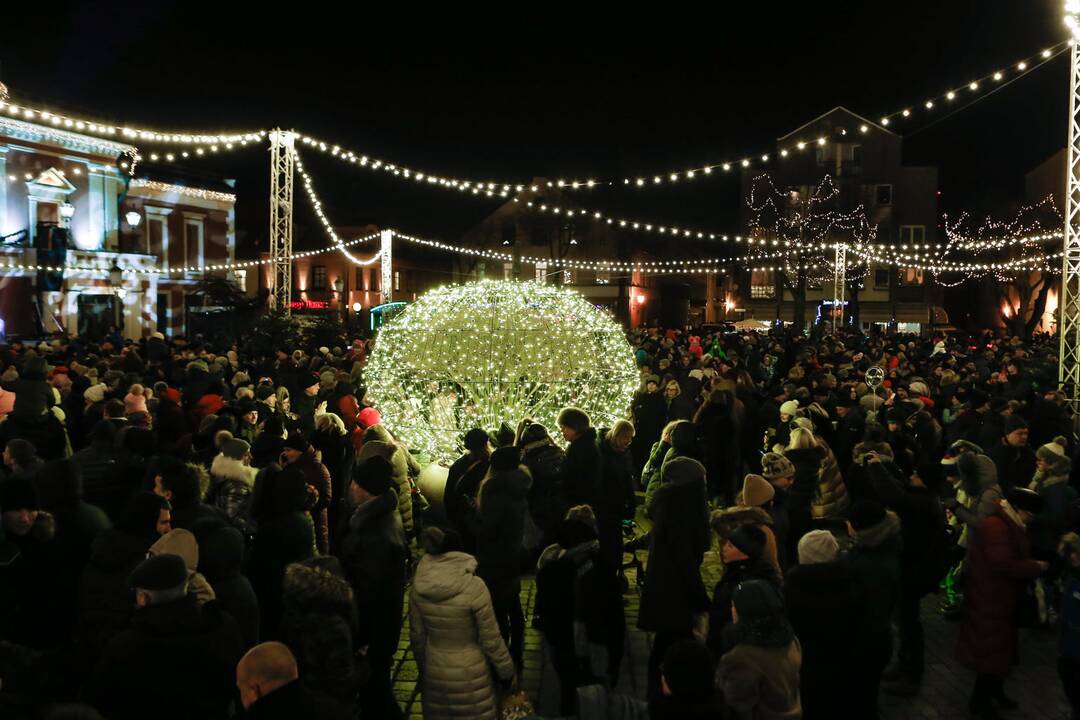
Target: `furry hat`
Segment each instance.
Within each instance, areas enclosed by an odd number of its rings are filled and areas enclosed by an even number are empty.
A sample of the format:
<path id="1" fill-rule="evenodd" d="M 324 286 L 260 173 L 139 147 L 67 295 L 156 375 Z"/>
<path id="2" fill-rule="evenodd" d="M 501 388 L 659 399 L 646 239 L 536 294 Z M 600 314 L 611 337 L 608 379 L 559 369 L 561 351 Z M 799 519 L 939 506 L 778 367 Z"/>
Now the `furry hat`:
<path id="1" fill-rule="evenodd" d="M 765 479 L 770 480 L 780 479 L 786 477 L 792 477 L 795 473 L 795 468 L 792 462 L 782 454 L 773 452 L 769 452 L 764 454 L 761 461 L 762 465 L 762 475 Z"/>

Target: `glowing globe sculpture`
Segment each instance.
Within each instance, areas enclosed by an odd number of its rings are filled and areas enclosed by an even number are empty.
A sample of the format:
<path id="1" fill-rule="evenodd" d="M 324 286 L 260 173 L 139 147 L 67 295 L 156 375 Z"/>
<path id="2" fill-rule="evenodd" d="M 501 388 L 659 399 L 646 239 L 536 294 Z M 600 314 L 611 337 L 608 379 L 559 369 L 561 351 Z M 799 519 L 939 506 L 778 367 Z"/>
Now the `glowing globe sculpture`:
<path id="1" fill-rule="evenodd" d="M 474 427 L 495 431 L 503 422 L 514 428 L 526 416 L 546 426 L 557 441 L 563 442 L 555 421 L 562 407 L 575 406 L 588 413 L 598 428 L 626 416 L 640 376 L 624 331 L 610 313 L 597 309 L 577 292 L 555 285 L 513 281 L 480 281 L 438 289 L 421 296 L 381 330 L 364 372 L 368 390 L 387 427 L 413 449 L 425 451 L 440 461 L 450 462 L 460 454 L 463 434 Z"/>

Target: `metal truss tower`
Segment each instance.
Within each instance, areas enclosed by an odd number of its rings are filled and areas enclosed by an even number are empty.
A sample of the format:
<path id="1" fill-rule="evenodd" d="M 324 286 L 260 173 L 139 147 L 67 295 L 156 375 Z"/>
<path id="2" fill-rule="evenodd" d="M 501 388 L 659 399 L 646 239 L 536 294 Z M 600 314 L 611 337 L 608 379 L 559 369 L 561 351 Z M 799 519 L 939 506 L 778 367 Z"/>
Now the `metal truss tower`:
<path id="1" fill-rule="evenodd" d="M 294 145 L 297 133 L 275 129 L 269 134 L 271 159 L 270 232 L 270 259 L 271 269 L 269 286 L 271 308 L 284 310 L 287 315 L 291 313 L 293 217 L 293 196 L 296 153 Z"/>
<path id="2" fill-rule="evenodd" d="M 1080 43 L 1075 42 L 1078 32 L 1077 15 L 1080 9 L 1075 1 L 1066 3 L 1066 23 L 1073 32 L 1074 40 L 1070 49 L 1070 88 L 1067 159 L 1068 174 L 1066 179 L 1064 245 L 1060 307 L 1061 315 L 1058 325 L 1059 337 L 1059 385 L 1064 391 L 1075 413 L 1080 407 Z"/>

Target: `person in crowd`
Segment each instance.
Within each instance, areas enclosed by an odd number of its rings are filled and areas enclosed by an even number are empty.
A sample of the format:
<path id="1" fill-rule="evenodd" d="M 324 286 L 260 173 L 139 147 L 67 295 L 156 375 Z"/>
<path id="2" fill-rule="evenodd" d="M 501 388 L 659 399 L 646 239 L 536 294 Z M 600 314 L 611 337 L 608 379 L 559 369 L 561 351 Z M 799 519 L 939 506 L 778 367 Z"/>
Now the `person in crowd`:
<path id="1" fill-rule="evenodd" d="M 438 720 L 467 717 L 482 720 L 494 720 L 498 717 L 497 686 L 509 688 L 515 676 L 515 664 L 500 633 L 486 583 L 476 576 L 477 560 L 461 551 L 460 539 L 456 534 L 429 527 L 422 533 L 421 542 L 425 553 L 418 564 L 409 598 L 410 643 L 420 671 L 424 719 Z"/>
<path id="2" fill-rule="evenodd" d="M 1026 488 L 1035 471 L 1036 459 L 1035 453 L 1028 444 L 1029 430 L 1027 422 L 1018 415 L 1010 415 L 1005 421 L 1001 437 L 997 443 L 987 449 L 987 454 L 995 464 L 999 484 L 1003 492 L 1007 493 L 1014 487 Z"/>
<path id="3" fill-rule="evenodd" d="M 165 456 L 159 463 L 153 479 L 153 491 L 170 502 L 172 509 L 172 524 L 174 528 L 190 529 L 195 522 L 202 518 L 220 518 L 221 514 L 214 508 L 202 502 L 199 475 L 194 466 Z"/>
<path id="4" fill-rule="evenodd" d="M 565 497 L 560 484 L 560 475 L 566 454 L 551 438 L 545 426 L 527 419 L 520 430 L 516 445 L 521 449 L 521 464 L 527 468 L 532 479 L 528 500 L 528 510 L 540 535 L 538 546 L 541 550 L 555 541 L 558 530 L 567 509 Z M 466 541 L 465 548 L 470 547 Z"/>
<path id="5" fill-rule="evenodd" d="M 372 669 L 366 692 L 361 696 L 361 710 L 364 715 L 379 718 L 391 717 L 398 709 L 391 692 L 391 666 L 401 629 L 408 551 L 394 483 L 395 466 L 382 456 L 374 456 L 358 465 L 349 488 L 349 498 L 352 510 L 344 519 L 344 527 L 339 531 L 340 545 L 337 553 L 355 595 L 359 616 L 370 622 L 370 637 L 366 638 L 367 658 Z"/>
<path id="6" fill-rule="evenodd" d="M 574 714 L 577 687 L 601 680 L 613 688 L 617 683 L 624 646 L 625 621 L 619 580 L 601 566 L 597 520 L 589 506 L 577 506 L 570 509 L 558 532 L 558 541 L 544 550 L 537 564 L 535 611 L 539 627 L 549 649 L 560 687 L 560 713 L 568 716 Z"/>
<path id="7" fill-rule="evenodd" d="M 1072 468 L 1072 462 L 1067 453 L 1067 440 L 1060 435 L 1052 441 L 1041 446 L 1036 452 L 1036 471 L 1027 488 L 1038 493 L 1044 499 L 1044 510 L 1030 523 L 1029 532 L 1033 546 L 1033 554 L 1040 559 L 1050 559 L 1056 556 L 1060 539 L 1069 528 L 1069 509 L 1076 506 L 1080 493 L 1068 483 Z"/>
<path id="8" fill-rule="evenodd" d="M 74 454 L 72 460 L 81 470 L 85 500 L 103 509 L 112 521 L 118 521 L 130 498 L 138 489 L 138 482 L 141 478 L 133 479 L 118 471 L 120 463 L 120 455 L 117 445 L 117 431 L 113 425 L 106 423 L 98 423 L 91 431 L 89 445 Z"/>
<path id="9" fill-rule="evenodd" d="M 393 483 L 398 504 L 398 511 L 406 537 L 413 537 L 414 528 L 412 489 L 412 482 L 410 478 L 410 455 L 406 449 L 394 439 L 382 423 L 369 427 L 363 434 L 363 446 L 357 455 L 356 464 L 361 464 L 374 455 L 380 455 L 391 463 L 393 468 Z"/>
<path id="10" fill-rule="evenodd" d="M 1003 494 L 998 482 L 996 466 L 989 457 L 978 452 L 962 452 L 954 462 L 960 487 L 966 500 L 962 501 L 959 494 L 946 500 L 943 505 L 963 524 L 964 532 L 958 542 L 966 548 L 971 535 L 983 520 L 995 512 Z"/>
<path id="11" fill-rule="evenodd" d="M 1058 671 L 1062 686 L 1071 707 L 1073 720 L 1080 716 L 1080 536 L 1073 531 L 1063 536 L 1060 542 L 1058 552 L 1063 562 L 1064 570 L 1062 581 L 1063 589 L 1060 611 L 1060 653 L 1058 663 Z"/>
<path id="12" fill-rule="evenodd" d="M 736 418 L 735 405 L 737 401 L 734 394 L 717 388 L 711 391 L 707 401 L 698 408 L 693 419 L 697 431 L 699 444 L 704 454 L 703 463 L 706 467 L 709 486 L 709 497 L 715 504 L 733 505 L 736 492 L 735 482 L 742 463 L 739 454 L 741 449 L 740 428 Z"/>
<path id="13" fill-rule="evenodd" d="M 569 444 L 560 475 L 559 485 L 568 505 L 588 505 L 595 508 L 601 472 L 601 460 L 596 441 L 596 430 L 591 427 L 591 421 L 588 415 L 580 409 L 570 407 L 562 410 L 558 415 L 557 422 L 564 439 Z"/>
<path id="14" fill-rule="evenodd" d="M 859 586 L 863 603 L 857 619 L 859 629 L 851 708 L 860 717 L 877 718 L 879 689 L 883 673 L 890 661 L 893 647 L 891 618 L 898 604 L 901 586 L 901 542 L 899 517 L 876 501 L 862 500 L 852 506 L 848 515 L 847 526 L 853 545 L 846 559 L 855 583 Z"/>
<path id="15" fill-rule="evenodd" d="M 698 636 L 704 639 L 710 604 L 699 570 L 705 552 L 710 545 L 704 466 L 696 460 L 684 457 L 671 459 L 662 467 L 663 481 L 646 510 L 653 521 L 644 588 L 641 597 L 638 627 L 655 634 L 649 658 L 648 698 L 652 701 L 660 692 L 661 662 L 668 648 L 677 641 Z"/>
<path id="16" fill-rule="evenodd" d="M 683 393 L 679 381 L 670 378 L 665 384 L 664 398 L 667 406 L 667 421 L 682 420 L 690 421 L 696 411 L 696 404 L 692 398 Z"/>
<path id="17" fill-rule="evenodd" d="M 635 393 L 631 409 L 631 418 L 636 430 L 634 440 L 631 446 L 634 472 L 639 473 L 646 463 L 653 445 L 660 439 L 666 416 L 666 404 L 663 396 L 659 391 L 660 377 L 651 374 L 644 377 L 642 388 Z"/>
<path id="18" fill-rule="evenodd" d="M 712 514 L 710 520 L 713 529 L 722 542 L 737 528 L 743 525 L 753 525 L 759 528 L 765 536 L 765 546 L 762 558 L 775 569 L 777 575 L 781 575 L 778 547 L 784 539 L 778 539 L 773 527 L 774 523 L 774 502 L 777 492 L 776 487 L 760 475 L 748 473 L 744 478 L 741 490 L 736 497 L 736 505 L 716 510 Z"/>
<path id="19" fill-rule="evenodd" d="M 601 459 L 597 501 L 594 508 L 598 525 L 602 563 L 608 572 L 615 574 L 621 573 L 623 550 L 623 521 L 633 519 L 635 502 L 632 458 L 629 450 L 636 430 L 629 421 L 621 420 L 613 424 L 611 429 L 600 429 L 598 436 L 598 445 Z"/>
<path id="20" fill-rule="evenodd" d="M 714 675 L 714 658 L 702 642 L 692 639 L 678 641 L 669 647 L 663 658 L 661 678 L 661 692 L 648 704 L 649 720 L 710 720 L 723 717 L 724 709 Z"/>
<path id="21" fill-rule="evenodd" d="M 751 579 L 739 584 L 733 596 L 731 610 L 732 622 L 724 631 L 724 652 L 719 662 L 717 677 L 726 706 L 739 718 L 800 718 L 801 712 L 799 675 L 802 659 L 800 643 L 784 613 L 784 604 L 779 589 L 772 582 Z"/>
<path id="22" fill-rule="evenodd" d="M 211 482 L 206 497 L 206 502 L 219 510 L 226 519 L 242 528 L 246 528 L 250 521 L 250 498 L 258 471 L 250 465 L 252 456 L 250 446 L 246 441 L 232 437 L 228 431 L 220 431 L 228 435 L 220 442 L 220 452 L 214 458 L 210 467 Z"/>
<path id="23" fill-rule="evenodd" d="M 193 533 L 181 528 L 176 528 L 165 534 L 151 545 L 147 553 L 148 557 L 164 554 L 170 554 L 179 556 L 184 560 L 189 576 L 187 586 L 190 594 L 194 596 L 199 604 L 204 604 L 215 599 L 215 592 L 203 574 L 198 571 L 199 561 L 199 550 L 198 543 Z"/>
<path id="24" fill-rule="evenodd" d="M 862 601 L 860 592 L 847 562 L 839 559 L 839 545 L 834 535 L 829 530 L 811 530 L 799 540 L 797 564 L 789 569 L 784 579 L 783 592 L 787 615 L 802 648 L 803 662 L 800 674 L 800 693 L 802 701 L 803 717 L 807 720 L 824 720 L 845 716 L 851 698 L 845 693 L 836 692 L 835 683 L 838 677 L 853 678 L 857 668 L 856 651 L 860 629 L 853 621 L 861 613 Z"/>
<path id="25" fill-rule="evenodd" d="M 340 500 L 345 494 L 355 466 L 355 455 L 348 433 L 341 418 L 333 413 L 322 413 L 315 416 L 313 433 L 311 433 L 311 444 L 319 454 L 321 462 L 329 472 L 331 479 L 330 503 L 328 509 L 328 527 L 332 533 L 338 526 L 340 521 L 340 510 L 343 504 Z"/>
<path id="26" fill-rule="evenodd" d="M 897 671 L 889 680 L 897 681 L 885 686 L 886 691 L 898 694 L 913 695 L 918 693 L 924 670 L 924 642 L 920 611 L 922 597 L 936 590 L 948 569 L 948 542 L 945 513 L 939 499 L 941 484 L 941 467 L 939 463 L 922 465 L 905 481 L 899 467 L 875 455 L 868 458 L 868 468 L 875 493 L 887 508 L 895 512 L 901 521 L 901 582 L 896 615 L 899 628 L 899 645 Z"/>
<path id="27" fill-rule="evenodd" d="M 346 707 L 354 706 L 358 692 L 364 692 L 362 687 L 368 669 L 363 654 L 357 646 L 360 629 L 353 591 L 345 577 L 341 563 L 333 556 L 320 556 L 287 566 L 283 587 L 283 610 L 280 631 L 282 640 L 296 656 L 302 683 L 313 695 L 329 698 Z M 370 628 L 366 628 L 365 637 L 370 636 Z"/>
<path id="28" fill-rule="evenodd" d="M 213 591 L 215 598 L 220 605 L 237 623 L 245 650 L 259 643 L 259 608 L 258 599 L 249 580 L 242 572 L 244 548 L 244 538 L 240 530 L 234 527 L 210 523 L 205 532 L 197 525 L 199 560 L 198 568 Z"/>
<path id="29" fill-rule="evenodd" d="M 507 445 L 492 452 L 489 469 L 479 488 L 477 496 L 477 575 L 487 584 L 498 625 L 518 670 L 522 669 L 525 621 L 520 602 L 520 579 L 521 559 L 528 494 L 531 481 L 529 474 L 520 468 L 519 449 Z"/>
<path id="30" fill-rule="evenodd" d="M 302 475 L 294 471 L 286 471 L 277 466 L 271 466 L 259 472 L 252 495 L 251 512 L 256 528 L 246 559 L 246 573 L 259 600 L 260 618 L 260 637 L 275 637 L 281 613 L 282 584 L 285 570 L 290 563 L 302 561 L 316 555 L 313 523 L 307 511 L 312 501 Z"/>
<path id="31" fill-rule="evenodd" d="M 1023 581 L 1037 578 L 1048 570 L 1049 562 L 1031 558 L 1031 545 L 1026 533 L 1026 525 L 1042 511 L 1044 502 L 1038 494 L 1025 488 L 1014 488 L 1005 499 L 999 500 L 993 510 L 977 524 L 968 542 L 964 584 L 964 605 L 957 645 L 957 657 L 961 664 L 977 674 L 968 708 L 974 716 L 985 719 L 999 717 L 998 711 L 1014 709 L 1019 705 L 1005 693 L 1004 683 L 1016 659 L 1017 647 L 1017 606 Z"/>
<path id="32" fill-rule="evenodd" d="M 782 580 L 778 570 L 764 558 L 768 536 L 761 527 L 751 524 L 744 524 L 727 533 L 722 541 L 721 556 L 724 566 L 723 574 L 714 589 L 708 623 L 707 645 L 716 657 L 723 653 L 723 632 L 732 621 L 731 608 L 732 599 L 739 585 L 749 580 L 764 580 L 780 588 Z"/>
<path id="33" fill-rule="evenodd" d="M 475 553 L 477 523 L 476 498 L 480 484 L 487 472 L 492 450 L 489 435 L 482 428 L 474 428 L 466 432 L 464 438 L 465 453 L 450 466 L 444 492 L 444 505 L 447 517 L 453 527 L 462 539 L 464 548 L 468 552 Z"/>
<path id="34" fill-rule="evenodd" d="M 287 646 L 281 642 L 271 641 L 256 646 L 247 651 L 236 665 L 235 683 L 244 712 L 244 717 L 256 720 L 285 720 L 303 717 L 324 720 L 344 720 L 355 716 L 347 705 L 338 704 L 331 699 L 312 694 L 306 687 L 300 676 L 297 660 Z"/>
<path id="35" fill-rule="evenodd" d="M 161 718 L 227 718 L 233 695 L 232 671 L 241 655 L 242 641 L 234 620 L 215 603 L 200 605 L 188 590 L 189 574 L 183 559 L 176 555 L 162 554 L 145 559 L 130 575 L 129 584 L 134 590 L 135 609 L 130 625 L 107 642 L 87 687 L 87 697 L 100 712 L 111 720 L 133 720 L 145 717 L 147 707 L 155 708 L 154 714 Z"/>
<path id="36" fill-rule="evenodd" d="M 791 527 L 791 513 L 795 512 L 805 518 L 809 511 L 810 495 L 804 493 L 792 498 L 791 494 L 796 470 L 794 464 L 782 454 L 770 452 L 764 454 L 761 459 L 762 471 L 761 475 L 774 489 L 773 498 L 767 509 L 772 521 L 772 528 L 777 541 L 777 555 L 779 564 L 783 569 L 796 562 L 798 538 L 794 538 Z M 805 506 L 800 508 L 798 504 L 792 505 L 794 501 L 805 502 Z M 805 520 L 803 524 L 809 526 L 809 520 Z"/>
<path id="37" fill-rule="evenodd" d="M 332 501 L 332 483 L 329 471 L 321 462 L 316 449 L 301 435 L 294 433 L 286 439 L 281 462 L 282 468 L 296 470 L 302 474 L 307 485 L 315 491 L 317 498 L 309 510 L 315 529 L 317 550 L 321 553 L 326 553 L 329 549 L 328 509 Z"/>
<path id="38" fill-rule="evenodd" d="M 696 427 L 692 422 L 679 420 L 669 424 L 665 429 L 665 433 L 669 435 L 667 442 L 661 440 L 661 449 L 665 449 L 660 464 L 653 466 L 650 457 L 650 465 L 656 469 L 648 478 L 648 484 L 642 483 L 645 490 L 645 504 L 647 509 L 656 492 L 662 485 L 664 481 L 663 466 L 670 460 L 679 457 L 686 457 L 701 461 L 702 454 L 697 441 Z M 643 482 L 646 477 L 643 472 Z"/>

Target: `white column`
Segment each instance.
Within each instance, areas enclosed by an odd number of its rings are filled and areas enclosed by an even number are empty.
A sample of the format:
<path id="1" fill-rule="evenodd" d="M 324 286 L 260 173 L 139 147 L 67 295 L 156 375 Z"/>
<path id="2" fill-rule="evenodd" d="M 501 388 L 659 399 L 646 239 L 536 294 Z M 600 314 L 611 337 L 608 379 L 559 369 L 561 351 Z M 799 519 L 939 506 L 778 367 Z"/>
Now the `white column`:
<path id="1" fill-rule="evenodd" d="M 6 169 L 6 155 L 8 148 L 0 146 L 0 235 L 4 235 L 15 231 L 18 228 L 11 228 L 8 222 L 8 209 L 7 205 L 8 199 L 7 195 L 9 182 Z"/>
<path id="2" fill-rule="evenodd" d="M 381 303 L 383 304 L 391 301 L 393 296 L 392 247 L 393 230 L 387 229 L 381 231 L 380 235 L 381 243 L 381 256 L 380 260 L 381 278 Z"/>

